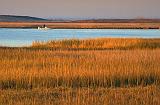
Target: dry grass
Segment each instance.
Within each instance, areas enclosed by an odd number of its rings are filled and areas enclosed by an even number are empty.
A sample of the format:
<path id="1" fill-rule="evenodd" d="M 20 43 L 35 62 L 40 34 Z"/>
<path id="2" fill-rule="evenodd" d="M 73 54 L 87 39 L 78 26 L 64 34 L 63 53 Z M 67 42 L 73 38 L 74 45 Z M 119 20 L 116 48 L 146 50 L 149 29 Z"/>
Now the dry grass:
<path id="1" fill-rule="evenodd" d="M 105 44 L 111 43 L 112 50 L 102 49 L 104 50 L 84 50 L 79 47 L 75 48 L 79 50 L 65 50 L 61 50 L 61 48 L 53 50 L 49 48 L 55 48 L 54 44 L 55 45 L 60 45 L 57 47 L 63 47 L 62 43 L 69 41 L 61 41 L 54 43 L 54 41 L 49 42 L 43 45 L 47 46 L 46 49 L 41 49 L 40 44 L 34 44 L 34 47 L 28 48 L 0 48 L 0 104 L 5 105 L 13 105 L 17 104 L 22 105 L 127 105 L 156 105 L 160 104 L 160 63 L 160 57 L 159 40 L 151 39 L 152 40 L 132 39 L 112 39 L 104 39 L 98 40 L 89 40 L 89 42 L 96 43 L 102 42 L 106 48 Z M 134 46 L 141 42 L 147 43 L 146 47 L 135 47 L 131 50 L 128 46 L 125 50 L 115 48 L 122 45 L 119 43 L 125 43 L 123 47 L 127 46 L 134 43 Z M 87 41 L 79 41 L 81 46 L 82 44 L 86 49 L 90 49 L 92 45 L 86 46 Z M 156 43 L 153 48 L 148 46 L 152 46 L 152 42 Z M 116 44 L 112 44 L 116 42 Z M 107 41 L 112 40 L 109 42 Z"/>
<path id="2" fill-rule="evenodd" d="M 1 92 L 0 96 L 2 105 L 159 105 L 160 103 L 160 89 L 153 85 L 153 86 L 144 87 L 126 88 L 120 88 L 116 89 L 110 88 L 98 88 L 94 89 L 86 88 L 73 89 L 69 88 L 61 88 L 47 89 L 43 89 L 23 90 L 16 91 L 12 90 L 5 90 Z"/>

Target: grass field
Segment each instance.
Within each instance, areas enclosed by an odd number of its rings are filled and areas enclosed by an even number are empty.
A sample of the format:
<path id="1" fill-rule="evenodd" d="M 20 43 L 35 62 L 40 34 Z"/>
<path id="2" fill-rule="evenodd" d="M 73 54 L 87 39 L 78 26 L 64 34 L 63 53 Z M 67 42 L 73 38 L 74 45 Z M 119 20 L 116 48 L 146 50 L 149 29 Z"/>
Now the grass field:
<path id="1" fill-rule="evenodd" d="M 1 47 L 0 50 L 0 105 L 159 105 L 160 103 L 160 39 L 122 39 L 118 38 L 114 39 L 109 38 L 109 39 L 68 40 L 57 41 L 41 42 L 34 42 L 32 46 L 27 48 L 9 48 Z"/>

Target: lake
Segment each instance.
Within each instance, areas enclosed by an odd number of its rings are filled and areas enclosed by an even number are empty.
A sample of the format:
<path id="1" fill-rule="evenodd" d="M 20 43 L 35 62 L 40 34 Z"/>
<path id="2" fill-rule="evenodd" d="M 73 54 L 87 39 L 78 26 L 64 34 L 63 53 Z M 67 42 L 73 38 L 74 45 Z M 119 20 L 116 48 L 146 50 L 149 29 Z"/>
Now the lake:
<path id="1" fill-rule="evenodd" d="M 156 29 L 155 30 L 139 29 L 53 29 L 47 30 L 29 29 L 18 29 L 0 28 L 0 46 L 8 46 L 12 47 L 27 46 L 31 45 L 33 41 L 46 41 L 50 40 L 69 39 L 76 39 L 95 38 L 105 38 L 109 37 L 114 38 L 160 38 L 160 30 Z"/>

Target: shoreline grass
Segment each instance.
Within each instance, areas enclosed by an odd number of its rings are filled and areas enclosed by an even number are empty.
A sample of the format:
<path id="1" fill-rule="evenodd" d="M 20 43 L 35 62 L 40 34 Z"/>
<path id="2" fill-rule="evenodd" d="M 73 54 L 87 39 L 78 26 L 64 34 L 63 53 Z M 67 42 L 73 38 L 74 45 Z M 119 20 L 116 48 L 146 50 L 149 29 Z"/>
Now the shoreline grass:
<path id="1" fill-rule="evenodd" d="M 33 42 L 32 46 L 30 47 L 37 48 L 47 48 L 64 49 L 68 49 L 75 50 L 73 49 L 88 50 L 99 50 L 112 49 L 110 50 L 119 49 L 125 50 L 134 49 L 151 49 L 160 48 L 160 38 L 149 38 L 151 39 L 145 38 L 95 38 L 91 39 L 72 39 L 56 40 L 46 41 L 48 42 L 37 41 Z"/>

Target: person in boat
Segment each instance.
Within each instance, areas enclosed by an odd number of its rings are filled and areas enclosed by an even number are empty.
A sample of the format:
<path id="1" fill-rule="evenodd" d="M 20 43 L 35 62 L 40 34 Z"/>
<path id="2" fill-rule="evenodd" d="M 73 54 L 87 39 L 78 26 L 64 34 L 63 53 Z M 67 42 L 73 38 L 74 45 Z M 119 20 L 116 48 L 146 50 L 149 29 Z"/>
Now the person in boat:
<path id="1" fill-rule="evenodd" d="M 45 23 L 42 28 L 45 28 L 46 27 Z"/>

